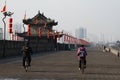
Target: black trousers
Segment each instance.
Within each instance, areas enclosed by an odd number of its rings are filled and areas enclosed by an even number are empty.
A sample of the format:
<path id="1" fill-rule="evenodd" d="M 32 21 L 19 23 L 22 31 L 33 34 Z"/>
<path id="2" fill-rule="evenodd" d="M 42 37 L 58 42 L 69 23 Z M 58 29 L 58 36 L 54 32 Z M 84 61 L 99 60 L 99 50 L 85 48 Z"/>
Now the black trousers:
<path id="1" fill-rule="evenodd" d="M 28 65 L 31 65 L 31 56 L 23 56 L 23 66 L 25 66 L 25 62 L 27 58 L 28 60 Z"/>
<path id="2" fill-rule="evenodd" d="M 84 65 L 86 65 L 86 57 L 82 57 L 84 60 Z M 79 68 L 81 68 L 81 59 L 80 57 L 79 64 Z"/>

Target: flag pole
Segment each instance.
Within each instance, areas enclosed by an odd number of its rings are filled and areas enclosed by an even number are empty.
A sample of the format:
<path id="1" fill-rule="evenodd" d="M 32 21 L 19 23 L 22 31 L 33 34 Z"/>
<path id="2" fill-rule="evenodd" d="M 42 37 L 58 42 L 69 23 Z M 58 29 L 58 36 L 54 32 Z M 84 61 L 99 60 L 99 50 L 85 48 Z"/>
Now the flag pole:
<path id="1" fill-rule="evenodd" d="M 10 16 L 14 14 L 11 12 L 7 12 L 6 9 L 6 2 L 5 0 L 5 4 L 1 12 L 3 12 L 4 18 L 3 16 L 2 20 L 4 24 L 4 31 L 3 44 L 3 57 L 5 57 L 5 46 L 6 34 L 6 25 L 5 18 L 8 16 Z"/>
<path id="2" fill-rule="evenodd" d="M 23 20 L 26 20 L 26 10 L 24 16 Z M 25 28 L 24 23 L 23 21 L 23 26 L 24 32 L 23 33 L 25 34 Z M 25 35 L 24 36 L 24 43 L 25 41 Z"/>

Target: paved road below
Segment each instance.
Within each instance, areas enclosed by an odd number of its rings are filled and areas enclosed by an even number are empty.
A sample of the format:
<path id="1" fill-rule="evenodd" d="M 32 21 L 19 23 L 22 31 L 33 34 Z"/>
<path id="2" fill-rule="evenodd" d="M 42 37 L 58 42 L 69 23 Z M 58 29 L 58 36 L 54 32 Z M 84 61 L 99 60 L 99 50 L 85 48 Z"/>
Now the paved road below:
<path id="1" fill-rule="evenodd" d="M 88 48 L 87 51 L 88 51 L 87 62 L 87 67 L 84 74 L 80 74 L 82 73 L 78 70 L 78 63 L 76 53 L 76 51 L 63 51 L 55 52 L 51 54 L 43 55 L 42 56 L 40 55 L 34 56 L 32 59 L 32 66 L 30 67 L 28 72 L 25 72 L 22 66 L 20 58 L 13 59 L 6 62 L 5 60 L 4 60 L 0 61 L 0 80 L 120 80 L 120 59 L 116 56 L 110 53 L 103 53 L 102 50 L 98 50 L 94 48 Z M 5 61 L 5 64 L 4 62 Z"/>

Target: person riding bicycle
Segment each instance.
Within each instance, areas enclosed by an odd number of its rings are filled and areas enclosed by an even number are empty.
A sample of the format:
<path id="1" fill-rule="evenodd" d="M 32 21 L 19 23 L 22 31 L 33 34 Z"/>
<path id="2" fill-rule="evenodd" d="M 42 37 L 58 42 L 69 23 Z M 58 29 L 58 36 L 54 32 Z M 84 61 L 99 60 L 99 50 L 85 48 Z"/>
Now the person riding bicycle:
<path id="1" fill-rule="evenodd" d="M 86 59 L 87 53 L 85 48 L 84 45 L 82 45 L 78 48 L 77 53 L 79 64 L 79 71 L 81 67 L 81 58 L 85 59 L 84 60 L 84 65 L 86 69 Z"/>
<path id="2" fill-rule="evenodd" d="M 23 46 L 21 51 L 23 55 L 23 62 L 22 63 L 24 68 L 25 66 L 25 60 L 28 59 L 28 66 L 31 66 L 31 55 L 33 52 L 31 46 L 30 48 L 28 41 L 27 43 L 26 41 L 25 46 Z"/>

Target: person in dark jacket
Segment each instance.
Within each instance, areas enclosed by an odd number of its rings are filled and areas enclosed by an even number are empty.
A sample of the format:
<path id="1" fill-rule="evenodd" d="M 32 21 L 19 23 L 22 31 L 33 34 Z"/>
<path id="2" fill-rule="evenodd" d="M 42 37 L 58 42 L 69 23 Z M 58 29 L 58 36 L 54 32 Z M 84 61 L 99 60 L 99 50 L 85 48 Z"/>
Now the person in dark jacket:
<path id="1" fill-rule="evenodd" d="M 82 45 L 78 48 L 77 53 L 79 64 L 79 71 L 81 67 L 81 62 L 80 58 L 83 58 L 85 60 L 84 63 L 85 68 L 86 66 L 86 60 L 87 52 L 85 47 L 83 46 L 85 45 Z M 82 56 L 81 54 L 82 51 Z"/>
<path id="2" fill-rule="evenodd" d="M 25 61 L 28 57 L 28 66 L 31 66 L 31 54 L 33 54 L 32 48 L 30 47 L 28 41 L 27 43 L 26 41 L 25 46 L 23 46 L 21 51 L 23 55 L 23 61 L 22 64 L 24 68 L 25 66 Z"/>

